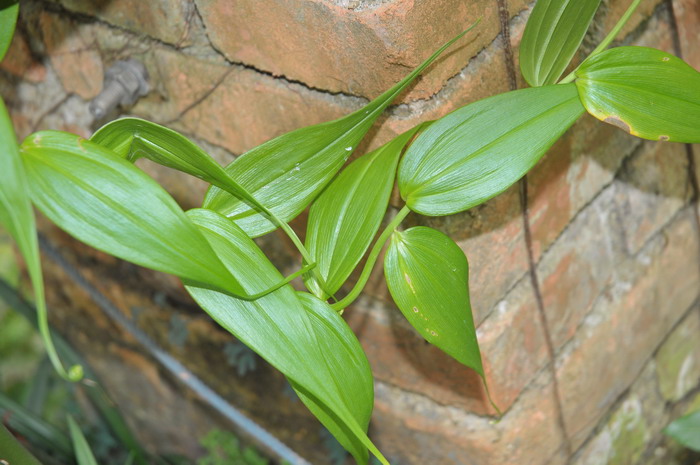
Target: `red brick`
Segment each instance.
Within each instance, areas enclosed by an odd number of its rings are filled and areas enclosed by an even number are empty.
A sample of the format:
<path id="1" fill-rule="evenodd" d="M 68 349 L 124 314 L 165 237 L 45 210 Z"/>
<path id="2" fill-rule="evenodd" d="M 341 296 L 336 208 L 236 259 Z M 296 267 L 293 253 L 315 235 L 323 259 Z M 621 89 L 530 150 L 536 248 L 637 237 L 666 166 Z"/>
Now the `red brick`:
<path id="1" fill-rule="evenodd" d="M 25 36 L 20 30 L 17 30 L 12 40 L 10 47 L 7 52 L 0 65 L 0 69 L 8 72 L 15 76 L 34 83 L 43 81 L 46 77 L 46 67 L 33 55 Z"/>
<path id="2" fill-rule="evenodd" d="M 552 148 L 528 175 L 528 204 L 534 257 L 537 262 L 542 255 L 562 233 L 577 213 L 595 197 L 603 187 L 611 182 L 622 161 L 641 141 L 609 125 L 604 124 L 585 114 Z"/>
<path id="3" fill-rule="evenodd" d="M 575 337 L 562 351 L 557 360 L 557 372 L 566 426 L 575 448 L 581 445 L 608 408 L 639 374 L 644 364 L 665 336 L 697 298 L 700 273 L 697 264 L 698 240 L 690 210 L 686 209 L 646 247 L 637 256 L 617 265 L 620 271 L 620 278 L 596 303 L 594 310 L 585 318 Z"/>
<path id="4" fill-rule="evenodd" d="M 67 92 L 76 94 L 85 99 L 90 99 L 96 96 L 101 90 L 103 77 L 103 69 L 102 60 L 91 29 L 79 26 L 74 21 L 62 18 L 50 13 L 43 12 L 39 18 L 45 46 L 53 67 Z"/>
<path id="5" fill-rule="evenodd" d="M 183 45 L 187 37 L 194 12 L 194 6 L 191 0 L 151 0 L 147 1 L 131 0 L 51 0 L 61 4 L 69 10 L 93 16 L 111 24 L 173 44 Z"/>
<path id="6" fill-rule="evenodd" d="M 632 254 L 636 253 L 648 239 L 661 229 L 677 211 L 687 203 L 691 194 L 691 185 L 688 178 L 687 153 L 684 145 L 650 141 L 643 144 L 640 152 L 627 162 L 616 182 L 619 187 L 616 191 L 615 201 L 623 218 L 622 225 L 627 251 Z"/>
<path id="7" fill-rule="evenodd" d="M 561 464 L 565 463 L 561 454 L 562 434 L 557 425 L 552 393 L 551 377 L 545 370 L 521 396 L 509 412 L 498 423 L 486 418 L 473 416 L 458 409 L 439 405 L 425 397 L 404 392 L 379 383 L 376 390 L 375 412 L 370 433 L 381 449 L 398 464 L 429 464 L 452 465 L 474 464 L 483 465 L 524 465 Z"/>
<path id="8" fill-rule="evenodd" d="M 496 1 L 482 0 L 468 4 L 453 0 L 426 2 L 411 0 L 393 0 L 371 8 L 353 10 L 322 0 L 275 0 L 262 8 L 256 1 L 196 0 L 212 43 L 232 61 L 247 64 L 275 75 L 306 83 L 311 87 L 369 97 L 378 95 L 433 53 L 442 44 L 478 19 L 482 19 L 476 30 L 460 42 L 411 92 L 407 99 L 427 98 L 440 89 L 446 79 L 456 74 L 470 58 L 493 41 L 501 30 Z M 510 2 L 511 11 L 517 12 L 525 2 L 518 0 Z"/>
<path id="9" fill-rule="evenodd" d="M 599 196 L 594 203 L 584 210 L 570 223 L 565 231 L 543 256 L 537 268 L 545 310 L 553 344 L 556 350 L 573 336 L 580 322 L 591 309 L 601 293 L 614 279 L 621 248 L 616 238 L 619 234 L 619 226 L 609 212 L 613 209 L 612 190 L 608 189 Z"/>
<path id="10" fill-rule="evenodd" d="M 683 59 L 697 70 L 700 70 L 700 30 L 700 4 L 695 0 L 673 0 L 672 2 L 680 40 L 681 51 Z"/>

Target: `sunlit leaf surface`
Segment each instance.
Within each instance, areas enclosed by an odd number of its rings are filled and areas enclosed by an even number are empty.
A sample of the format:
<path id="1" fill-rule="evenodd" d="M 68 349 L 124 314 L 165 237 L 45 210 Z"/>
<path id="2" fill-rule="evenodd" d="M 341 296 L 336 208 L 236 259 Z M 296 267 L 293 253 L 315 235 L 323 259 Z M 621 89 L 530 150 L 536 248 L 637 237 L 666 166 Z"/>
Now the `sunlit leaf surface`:
<path id="1" fill-rule="evenodd" d="M 307 230 L 306 245 L 311 255 L 317 264 L 317 269 L 326 280 L 326 290 L 331 293 L 335 293 L 349 276 L 368 248 L 380 225 L 386 211 L 393 186 L 399 157 L 404 147 L 420 128 L 416 127 L 350 164 L 315 201 L 310 210 Z M 306 283 L 317 296 L 327 298 L 311 275 Z"/>
<path id="2" fill-rule="evenodd" d="M 303 128 L 283 135 L 267 142 L 242 155 L 226 168 L 227 172 L 242 186 L 284 221 L 289 221 L 300 213 L 320 192 L 341 168 L 380 114 L 409 84 L 449 46 L 467 32 L 466 31 L 442 47 L 400 82 L 364 107 L 349 115 L 337 120 Z M 217 211 L 231 218 L 253 238 L 273 230 L 276 226 L 245 203 L 219 188 L 213 186 L 206 196 L 203 207 Z"/>
<path id="3" fill-rule="evenodd" d="M 398 181 L 402 197 L 410 209 L 421 214 L 433 216 L 454 214 L 480 204 L 505 190 L 527 173 L 552 145 L 576 120 L 584 112 L 574 84 L 567 84 L 519 90 L 485 99 L 461 108 L 435 122 L 418 137 L 408 149 L 399 166 Z"/>
<path id="4" fill-rule="evenodd" d="M 289 285 L 254 301 L 246 301 L 221 293 L 189 285 L 187 289 L 201 307 L 218 323 L 287 376 L 309 407 L 361 464 L 367 463 L 367 448 L 381 458 L 380 453 L 365 435 L 373 398 L 371 376 L 366 359 L 350 329 L 327 305 L 309 294 L 297 294 Z M 223 240 L 211 243 L 225 262 L 230 257 L 240 257 L 239 261 L 226 265 L 240 270 L 239 279 L 246 291 L 255 293 L 280 280 L 280 274 L 254 245 L 248 236 L 223 216 L 205 209 L 197 209 L 187 213 L 199 227 L 208 229 Z"/>
<path id="5" fill-rule="evenodd" d="M 616 126 L 631 134 L 645 139 L 691 143 L 700 143 L 700 73 L 679 58 L 659 50 L 643 47 L 618 47 L 606 51 L 587 59 L 576 72 L 576 84 L 582 101 L 588 112 L 600 120 Z"/>

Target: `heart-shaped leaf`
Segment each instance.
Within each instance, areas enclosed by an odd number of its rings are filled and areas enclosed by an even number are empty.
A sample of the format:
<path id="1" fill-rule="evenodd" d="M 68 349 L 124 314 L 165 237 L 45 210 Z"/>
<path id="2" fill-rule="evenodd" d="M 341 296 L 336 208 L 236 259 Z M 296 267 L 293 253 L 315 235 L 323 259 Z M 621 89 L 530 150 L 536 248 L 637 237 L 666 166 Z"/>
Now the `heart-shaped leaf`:
<path id="1" fill-rule="evenodd" d="M 573 124 L 584 111 L 573 83 L 520 90 L 488 98 L 461 108 L 435 122 L 418 137 L 408 149 L 399 166 L 398 179 L 401 194 L 410 209 L 421 214 L 434 216 L 454 214 L 480 204 L 505 190 L 527 173 L 556 140 Z"/>
<path id="2" fill-rule="evenodd" d="M 417 126 L 401 135 L 374 151 L 361 157 L 349 165 L 323 192 L 313 204 L 310 210 L 307 230 L 306 245 L 312 258 L 318 264 L 316 269 L 325 279 L 327 292 L 334 293 L 340 288 L 365 253 L 377 231 L 385 214 L 395 179 L 397 163 L 404 147 L 421 127 Z M 321 298 L 327 297 L 312 275 L 305 282 L 315 295 Z"/>
<path id="3" fill-rule="evenodd" d="M 218 292 L 187 285 L 188 291 L 202 308 L 218 323 L 287 376 L 309 407 L 361 464 L 367 464 L 367 447 L 384 463 L 388 464 L 365 434 L 373 397 L 371 375 L 366 359 L 350 329 L 326 304 L 309 295 L 300 296 L 289 286 L 285 286 L 272 293 L 253 301 L 241 300 Z M 222 215 L 205 209 L 197 209 L 187 213 L 195 224 L 211 232 L 207 237 L 220 236 L 223 240 L 211 243 L 224 262 L 230 257 L 237 257 L 236 263 L 227 263 L 231 269 L 239 270 L 237 277 L 248 293 L 255 293 L 280 279 L 279 273 L 245 233 Z"/>
<path id="4" fill-rule="evenodd" d="M 695 143 L 700 143 L 700 73 L 679 58 L 659 50 L 643 47 L 619 47 L 605 51 L 586 60 L 576 72 L 576 84 L 583 104 L 588 112 L 600 120 L 617 126 L 631 134 L 645 139 Z"/>
<path id="5" fill-rule="evenodd" d="M 173 274 L 198 283 L 204 287 L 212 286 L 235 295 L 246 296 L 245 292 L 217 257 L 206 240 L 168 193 L 137 167 L 105 148 L 72 134 L 50 131 L 45 131 L 29 136 L 20 148 L 27 171 L 32 199 L 47 217 L 67 232 L 87 244 L 115 256 L 149 268 Z"/>
<path id="6" fill-rule="evenodd" d="M 316 197 L 340 169 L 380 114 L 407 86 L 449 46 L 469 31 L 471 27 L 442 47 L 401 81 L 361 109 L 341 119 L 295 130 L 269 141 L 242 155 L 227 167 L 226 171 L 258 200 L 284 221 L 292 220 Z M 274 230 L 276 226 L 245 203 L 217 187 L 211 187 L 202 206 L 217 211 L 231 218 L 253 238 Z"/>
<path id="7" fill-rule="evenodd" d="M 414 227 L 402 232 L 394 232 L 384 260 L 385 275 L 389 290 L 398 307 L 414 328 L 429 342 L 483 376 L 483 369 L 470 304 L 468 286 L 468 262 L 463 252 L 455 242 L 443 233 L 428 227 Z"/>
<path id="8" fill-rule="evenodd" d="M 1 62 L 10 46 L 14 33 L 19 10 L 19 2 L 16 0 L 0 0 L 0 60 Z"/>
<path id="9" fill-rule="evenodd" d="M 529 18 L 524 32 L 520 47 L 520 64 L 522 73 L 526 81 L 533 87 L 556 83 L 570 62 L 581 43 L 592 20 L 602 0 L 538 0 L 535 5 Z"/>

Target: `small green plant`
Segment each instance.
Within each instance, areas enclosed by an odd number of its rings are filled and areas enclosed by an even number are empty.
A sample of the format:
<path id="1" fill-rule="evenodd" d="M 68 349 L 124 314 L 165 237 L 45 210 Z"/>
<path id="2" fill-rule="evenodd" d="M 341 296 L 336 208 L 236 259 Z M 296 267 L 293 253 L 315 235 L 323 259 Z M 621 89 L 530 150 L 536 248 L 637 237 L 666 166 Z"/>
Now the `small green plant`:
<path id="1" fill-rule="evenodd" d="M 269 461 L 261 455 L 252 447 L 242 447 L 239 438 L 229 432 L 215 429 L 207 434 L 200 442 L 207 452 L 205 456 L 197 461 L 197 465 L 269 465 Z"/>
<path id="2" fill-rule="evenodd" d="M 385 244 L 384 272 L 390 293 L 404 316 L 425 339 L 484 377 L 469 300 L 467 258 L 449 236 L 429 227 L 399 228 L 409 212 L 430 216 L 452 215 L 474 207 L 504 191 L 529 171 L 554 143 L 585 112 L 643 139 L 700 143 L 700 73 L 676 57 L 654 49 L 639 47 L 607 48 L 639 3 L 635 0 L 611 33 L 579 66 L 562 79 L 591 22 L 601 0 L 540 0 L 535 6 L 523 36 L 520 61 L 524 77 L 532 87 L 494 96 L 461 108 L 437 121 L 422 123 L 379 148 L 344 166 L 383 110 L 445 50 L 472 28 L 449 42 L 400 82 L 360 110 L 337 120 L 293 131 L 252 149 L 224 168 L 181 134 L 147 121 L 127 117 L 107 124 L 89 139 L 50 130 L 32 134 L 18 148 L 5 108 L 0 106 L 0 135 L 4 152 L 0 158 L 0 220 L 16 238 L 33 280 L 44 335 L 49 338 L 31 203 L 66 232 L 87 244 L 133 263 L 180 277 L 195 300 L 219 324 L 286 375 L 300 399 L 360 464 L 367 464 L 371 452 L 383 465 L 389 463 L 366 435 L 373 405 L 373 376 L 360 344 L 340 315 L 360 295 Z M 201 207 L 184 212 L 165 190 L 132 163 L 142 157 L 202 179 L 212 184 Z M 296 246 L 302 258 L 298 272 L 284 278 L 252 239 L 281 228 Z M 395 182 L 405 204 L 379 233 Z M 309 206 L 310 210 L 304 243 L 287 223 Z M 366 262 L 353 289 L 339 296 L 344 283 L 366 254 Z M 47 348 L 58 371 L 71 380 L 80 376 L 78 367 L 65 372 L 49 343 Z M 299 293 L 287 283 L 301 275 L 307 290 Z"/>
<path id="3" fill-rule="evenodd" d="M 675 420 L 664 429 L 664 433 L 689 449 L 700 453 L 700 410 L 697 411 L 691 412 Z"/>

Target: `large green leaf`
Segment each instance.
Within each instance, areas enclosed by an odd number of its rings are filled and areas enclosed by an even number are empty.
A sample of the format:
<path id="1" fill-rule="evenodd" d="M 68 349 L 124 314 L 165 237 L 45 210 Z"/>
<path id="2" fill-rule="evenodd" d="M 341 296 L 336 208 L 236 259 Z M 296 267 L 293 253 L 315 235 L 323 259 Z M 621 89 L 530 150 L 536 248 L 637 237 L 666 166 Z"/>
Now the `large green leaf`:
<path id="1" fill-rule="evenodd" d="M 700 409 L 675 420 L 664 429 L 664 433 L 671 437 L 686 447 L 695 451 L 700 452 Z"/>
<path id="2" fill-rule="evenodd" d="M 306 245 L 312 257 L 317 263 L 317 271 L 325 278 L 327 292 L 334 293 L 340 288 L 365 253 L 377 231 L 386 211 L 394 182 L 398 160 L 404 147 L 421 127 L 417 126 L 401 135 L 378 149 L 354 161 L 328 186 L 310 208 L 306 240 Z M 308 277 L 307 284 L 314 294 L 321 298 L 327 297 L 312 275 Z"/>
<path id="3" fill-rule="evenodd" d="M 655 49 L 643 47 L 619 47 L 605 51 L 586 60 L 576 72 L 576 82 L 581 100 L 589 113 L 601 120 L 619 127 L 632 135 L 651 140 L 666 140 L 689 143 L 700 143 L 700 73 L 677 57 Z"/>
<path id="4" fill-rule="evenodd" d="M 502 192 L 527 173 L 548 149 L 575 121 L 584 111 L 573 83 L 520 90 L 488 98 L 461 108 L 435 122 L 418 137 L 408 149 L 399 166 L 398 181 L 402 196 L 411 210 L 426 215 L 446 215 L 465 210 L 481 203 Z"/>
<path id="5" fill-rule="evenodd" d="M 16 0 L 0 0 L 0 62 L 3 59 L 11 43 L 14 33 L 19 10 L 19 2 Z"/>
<path id="6" fill-rule="evenodd" d="M 324 360 L 329 373 L 333 373 L 333 381 L 339 391 L 352 391 L 352 412 L 363 431 L 367 430 L 372 412 L 374 398 L 372 373 L 369 364 L 357 338 L 344 321 L 329 305 L 310 294 L 299 292 L 297 296 L 307 311 L 315 332 L 319 334 L 331 334 L 332 337 L 317 337 L 318 344 L 322 353 L 328 354 Z M 292 385 L 302 401 L 321 422 L 356 459 L 360 463 L 367 463 L 368 457 L 367 447 L 363 443 L 333 412 L 305 389 L 292 380 Z"/>
<path id="7" fill-rule="evenodd" d="M 462 250 L 445 234 L 427 227 L 415 227 L 402 232 L 394 232 L 385 257 L 384 268 L 389 291 L 401 311 L 415 329 L 429 342 L 483 376 L 483 369 L 470 304 L 468 286 L 468 262 Z"/>
<path id="8" fill-rule="evenodd" d="M 72 442 L 77 464 L 80 465 L 98 465 L 91 449 L 86 439 L 77 423 L 70 414 L 67 418 Z"/>
<path id="9" fill-rule="evenodd" d="M 214 320 L 282 372 L 293 384 L 313 411 L 362 464 L 367 463 L 366 447 L 379 457 L 383 464 L 388 464 L 365 434 L 373 395 L 371 377 L 367 363 L 351 331 L 327 305 L 308 296 L 301 297 L 288 285 L 254 301 L 245 301 L 217 292 L 192 286 L 186 287 L 197 302 Z M 187 212 L 191 219 L 204 230 L 208 230 L 207 238 L 220 237 L 226 240 L 212 241 L 212 245 L 225 262 L 230 257 L 239 257 L 236 262 L 226 265 L 241 271 L 238 278 L 248 292 L 254 293 L 274 282 L 279 281 L 279 273 L 252 244 L 251 239 L 224 216 L 209 210 L 198 209 Z"/>
<path id="10" fill-rule="evenodd" d="M 380 114 L 409 84 L 449 46 L 466 33 L 469 29 L 442 47 L 404 79 L 360 110 L 337 120 L 303 128 L 283 135 L 267 142 L 242 155 L 227 167 L 226 171 L 262 203 L 284 221 L 288 221 L 297 216 L 320 192 L 340 169 Z M 217 187 L 212 187 L 206 196 L 203 206 L 221 213 L 231 218 L 252 237 L 264 234 L 274 229 L 275 225 L 244 202 Z"/>
<path id="11" fill-rule="evenodd" d="M 103 147 L 71 134 L 45 130 L 28 137 L 20 147 L 29 179 L 30 191 L 35 204 L 57 225 L 81 241 L 115 256 L 149 268 L 173 274 L 208 287 L 212 287 L 244 297 L 245 292 L 217 257 L 207 241 L 168 193 L 137 167 Z"/>
<path id="12" fill-rule="evenodd" d="M 170 129 L 148 121 L 136 118 L 123 118 L 108 123 L 99 129 L 89 140 L 110 149 L 120 156 L 132 162 L 140 158 L 145 158 L 167 167 L 190 174 L 217 186 L 240 199 L 248 202 L 260 210 L 265 212 L 265 207 L 261 205 L 243 188 L 208 154 L 198 146 L 182 135 Z"/>
<path id="13" fill-rule="evenodd" d="M 78 381 L 82 376 L 82 370 L 80 366 L 73 366 L 67 373 L 62 365 L 58 356 L 51 338 L 46 307 L 44 284 L 41 267 L 35 220 L 27 188 L 28 184 L 26 174 L 22 164 L 12 123 L 3 102 L 0 98 L 0 222 L 8 231 L 16 242 L 21 253 L 26 263 L 29 276 L 32 282 L 35 302 L 37 308 L 39 329 L 52 365 L 61 376 L 69 380 Z"/>
<path id="14" fill-rule="evenodd" d="M 312 268 L 315 264 L 290 226 L 259 202 L 245 189 L 236 182 L 212 157 L 184 136 L 173 130 L 145 120 L 134 118 L 123 118 L 109 123 L 102 127 L 91 137 L 91 141 L 111 150 L 121 157 L 133 162 L 142 157 L 160 164 L 197 177 L 217 186 L 235 197 L 246 202 L 282 228 L 300 251 L 303 257 Z M 317 277 L 315 269 L 312 274 Z"/>
<path id="15" fill-rule="evenodd" d="M 556 83 L 568 65 L 582 41 L 599 5 L 602 0 L 538 0 L 528 20 L 520 46 L 520 64 L 522 73 L 526 81 L 533 87 Z"/>

